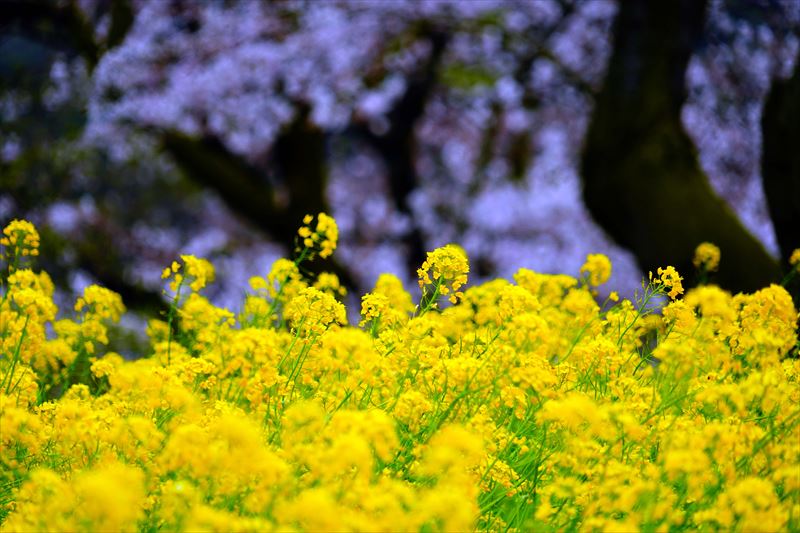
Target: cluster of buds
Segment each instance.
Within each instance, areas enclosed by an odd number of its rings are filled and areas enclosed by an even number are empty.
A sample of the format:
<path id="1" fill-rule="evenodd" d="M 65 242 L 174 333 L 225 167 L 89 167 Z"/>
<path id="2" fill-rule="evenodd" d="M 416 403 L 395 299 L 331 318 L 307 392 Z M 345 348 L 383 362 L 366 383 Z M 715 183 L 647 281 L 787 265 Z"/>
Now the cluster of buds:
<path id="1" fill-rule="evenodd" d="M 338 227 L 334 218 L 324 213 L 319 213 L 316 218 L 316 225 L 311 224 L 314 220 L 314 216 L 309 214 L 303 218 L 303 226 L 297 231 L 302 243 L 302 247 L 298 246 L 297 252 L 303 252 L 310 253 L 310 258 L 317 253 L 323 258 L 331 256 L 337 245 L 338 237 Z"/>
<path id="2" fill-rule="evenodd" d="M 169 287 L 172 292 L 177 292 L 184 282 L 188 277 L 190 289 L 196 292 L 205 287 L 208 283 L 213 282 L 215 275 L 214 267 L 208 260 L 196 257 L 192 255 L 181 255 L 182 265 L 174 260 L 170 267 L 165 268 L 162 273 L 162 279 L 171 279 Z"/>
<path id="3" fill-rule="evenodd" d="M 0 238 L 0 243 L 4 248 L 3 252 L 0 257 L 8 263 L 10 273 L 16 270 L 20 265 L 20 259 L 29 256 L 34 257 L 39 255 L 40 238 L 38 231 L 30 221 L 13 219 L 4 229 Z"/>
<path id="4" fill-rule="evenodd" d="M 418 271 L 419 285 L 423 291 L 423 295 L 430 295 L 426 298 L 432 307 L 436 307 L 436 301 L 439 295 L 448 296 L 451 303 L 456 303 L 464 294 L 459 290 L 466 284 L 469 267 L 467 255 L 461 247 L 453 244 L 449 244 L 428 253 L 426 259 Z"/>

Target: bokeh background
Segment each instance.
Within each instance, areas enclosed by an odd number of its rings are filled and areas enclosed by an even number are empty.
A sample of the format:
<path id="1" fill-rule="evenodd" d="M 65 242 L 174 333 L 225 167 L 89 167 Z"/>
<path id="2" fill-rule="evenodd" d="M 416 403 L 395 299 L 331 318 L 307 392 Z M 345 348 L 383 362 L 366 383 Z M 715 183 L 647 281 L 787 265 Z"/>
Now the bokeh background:
<path id="1" fill-rule="evenodd" d="M 672 263 L 692 282 L 691 252 L 700 241 L 713 241 L 722 248 L 722 267 L 714 280 L 730 290 L 751 290 L 782 279 L 791 250 L 800 246 L 800 85 L 798 63 L 800 4 L 797 0 L 622 0 L 313 0 L 309 1 L 153 0 L 0 0 L 0 222 L 22 217 L 35 222 L 44 236 L 40 265 L 52 274 L 64 301 L 93 282 L 119 291 L 129 309 L 150 316 L 164 307 L 159 274 L 180 252 L 207 257 L 216 265 L 218 281 L 207 293 L 214 302 L 236 310 L 250 275 L 265 275 L 274 259 L 290 254 L 302 215 L 326 210 L 340 223 L 340 246 L 332 261 L 318 268 L 335 271 L 355 296 L 369 290 L 380 272 L 394 272 L 411 288 L 425 251 L 449 242 L 462 243 L 472 262 L 472 282 L 513 274 L 519 267 L 576 275 L 588 252 L 607 253 L 615 271 L 606 289 L 631 295 L 649 269 Z"/>

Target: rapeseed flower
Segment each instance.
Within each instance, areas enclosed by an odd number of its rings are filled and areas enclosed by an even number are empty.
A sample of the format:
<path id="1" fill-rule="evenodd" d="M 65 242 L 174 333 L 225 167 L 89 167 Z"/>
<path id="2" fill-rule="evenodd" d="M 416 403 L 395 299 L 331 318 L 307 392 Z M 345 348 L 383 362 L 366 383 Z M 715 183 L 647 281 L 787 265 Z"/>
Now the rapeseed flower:
<path id="1" fill-rule="evenodd" d="M 678 273 L 675 268 L 671 266 L 664 267 L 666 268 L 659 267 L 657 273 L 659 277 L 653 280 L 652 271 L 649 275 L 651 280 L 657 285 L 663 286 L 668 296 L 674 300 L 678 296 L 684 292 L 684 290 L 681 282 L 683 279 Z"/>
<path id="2" fill-rule="evenodd" d="M 791 254 L 789 260 L 789 264 L 796 268 L 800 267 L 800 248 L 796 248 Z"/>
<path id="3" fill-rule="evenodd" d="M 312 230 L 312 223 L 315 218 L 311 215 L 306 215 L 303 220 L 303 226 L 298 230 L 298 234 L 301 239 L 303 248 L 297 251 L 305 250 L 309 252 L 311 258 L 315 253 L 319 253 L 320 257 L 325 258 L 331 256 L 337 245 L 338 237 L 338 227 L 334 219 L 325 213 L 320 213 L 316 216 L 317 220 L 316 226 Z"/>
<path id="4" fill-rule="evenodd" d="M 720 250 L 717 246 L 709 242 L 703 242 L 697 246 L 694 253 L 693 262 L 695 267 L 706 272 L 712 272 L 718 270 L 721 255 Z"/>
<path id="5" fill-rule="evenodd" d="M 586 276 L 590 285 L 596 287 L 607 282 L 611 275 L 612 267 L 610 260 L 603 254 L 589 254 L 584 265 L 580 268 L 580 273 Z"/>
<path id="6" fill-rule="evenodd" d="M 6 248 L 0 256 L 3 260 L 8 262 L 9 272 L 12 272 L 18 268 L 20 259 L 27 257 L 25 256 L 35 257 L 39 255 L 40 236 L 33 224 L 25 220 L 14 219 L 9 224 L 5 226 L 0 237 L 0 246 Z"/>
<path id="7" fill-rule="evenodd" d="M 418 270 L 420 289 L 431 291 L 426 293 L 430 306 L 435 307 L 439 295 L 447 296 L 451 303 L 456 303 L 464 294 L 459 290 L 466 284 L 469 271 L 469 266 L 466 254 L 462 248 L 453 244 L 449 244 L 428 253 L 426 259 Z"/>
<path id="8" fill-rule="evenodd" d="M 129 361 L 106 347 L 108 322 L 118 320 L 125 308 L 118 295 L 96 286 L 87 287 L 72 309 L 59 316 L 49 276 L 24 265 L 9 272 L 0 305 L 0 531 L 93 530 L 459 530 L 658 530 L 735 529 L 800 530 L 800 363 L 795 357 L 798 312 L 787 290 L 776 284 L 750 294 L 731 294 L 711 284 L 684 291 L 675 269 L 662 267 L 634 300 L 613 298 L 599 306 L 592 291 L 611 271 L 603 256 L 589 256 L 582 279 L 519 269 L 513 281 L 495 280 L 464 290 L 469 267 L 463 251 L 452 245 L 431 252 L 419 271 L 423 292 L 418 308 L 398 278 L 383 274 L 362 301 L 360 327 L 347 325 L 340 284 L 331 274 L 306 279 L 297 265 L 322 251 L 334 233 L 330 221 L 306 221 L 313 249 L 296 260 L 277 260 L 266 276 L 253 277 L 241 314 L 220 308 L 198 293 L 214 276 L 210 263 L 184 255 L 163 272 L 173 290 L 170 316 L 148 322 L 145 357 Z M 461 304 L 428 313 L 443 295 Z"/>

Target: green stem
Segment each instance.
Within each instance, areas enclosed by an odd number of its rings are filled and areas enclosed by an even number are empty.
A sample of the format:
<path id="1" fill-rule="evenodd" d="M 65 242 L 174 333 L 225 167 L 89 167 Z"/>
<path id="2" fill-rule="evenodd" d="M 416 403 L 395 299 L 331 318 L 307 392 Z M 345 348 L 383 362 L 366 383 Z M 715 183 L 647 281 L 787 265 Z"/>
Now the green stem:
<path id="1" fill-rule="evenodd" d="M 171 304 L 168 316 L 168 347 L 167 352 L 168 358 L 168 362 L 167 366 L 170 366 L 171 362 L 171 347 L 173 335 L 173 330 L 172 325 L 175 311 L 177 310 L 177 306 L 179 301 L 180 293 L 181 287 L 182 289 L 183 280 L 181 280 L 176 289 L 176 292 Z"/>
<path id="2" fill-rule="evenodd" d="M 29 323 L 30 315 L 26 315 L 25 323 L 24 323 L 20 338 L 15 348 L 13 359 L 9 370 L 4 377 L 0 386 L 6 385 L 5 393 L 9 393 L 12 380 L 16 365 L 19 359 L 22 344 L 26 336 L 28 323 Z M 8 380 L 7 386 L 6 380 Z"/>

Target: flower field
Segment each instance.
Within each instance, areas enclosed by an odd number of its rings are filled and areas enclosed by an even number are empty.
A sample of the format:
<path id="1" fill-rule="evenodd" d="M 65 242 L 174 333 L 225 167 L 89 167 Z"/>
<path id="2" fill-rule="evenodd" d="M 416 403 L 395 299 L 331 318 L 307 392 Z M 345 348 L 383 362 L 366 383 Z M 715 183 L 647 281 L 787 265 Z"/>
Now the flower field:
<path id="1" fill-rule="evenodd" d="M 304 219 L 294 260 L 279 259 L 265 275 L 251 278 L 238 314 L 212 305 L 201 293 L 215 275 L 211 263 L 185 255 L 162 271 L 170 313 L 148 324 L 149 351 L 133 362 L 107 350 L 109 326 L 126 310 L 118 294 L 90 285 L 71 309 L 58 313 L 49 276 L 34 269 L 40 237 L 30 222 L 14 220 L 4 229 L 0 343 L 0 531 L 448 531 L 677 530 L 800 531 L 800 368 L 796 331 L 798 314 L 787 291 L 778 285 L 734 296 L 710 284 L 684 291 L 679 273 L 667 265 L 650 276 L 632 301 L 615 295 L 598 303 L 595 289 L 607 281 L 612 267 L 606 256 L 590 254 L 578 278 L 520 269 L 513 277 L 468 287 L 468 259 L 458 246 L 448 245 L 429 253 L 418 274 L 422 297 L 416 304 L 397 278 L 384 274 L 362 299 L 360 323 L 348 324 L 340 281 L 331 273 L 309 278 L 305 266 L 317 256 L 327 257 L 336 249 L 337 229 L 334 219 L 322 214 Z M 704 242 L 695 260 L 700 272 L 716 269 L 720 250 Z"/>

